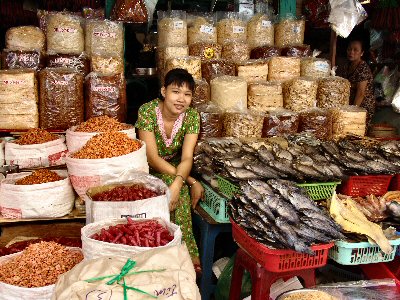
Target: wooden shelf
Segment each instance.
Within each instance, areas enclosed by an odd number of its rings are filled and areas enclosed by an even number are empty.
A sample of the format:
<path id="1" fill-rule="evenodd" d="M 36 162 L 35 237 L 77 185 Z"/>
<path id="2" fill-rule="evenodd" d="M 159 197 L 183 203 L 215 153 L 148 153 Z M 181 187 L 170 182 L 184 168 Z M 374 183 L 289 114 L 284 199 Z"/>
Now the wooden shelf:
<path id="1" fill-rule="evenodd" d="M 0 226 L 5 225 L 19 223 L 37 222 L 46 221 L 55 221 L 76 220 L 83 220 L 87 219 L 85 214 L 80 214 L 80 212 L 76 209 L 74 209 L 71 213 L 65 216 L 57 218 L 42 218 L 22 219 L 9 219 L 0 217 Z"/>

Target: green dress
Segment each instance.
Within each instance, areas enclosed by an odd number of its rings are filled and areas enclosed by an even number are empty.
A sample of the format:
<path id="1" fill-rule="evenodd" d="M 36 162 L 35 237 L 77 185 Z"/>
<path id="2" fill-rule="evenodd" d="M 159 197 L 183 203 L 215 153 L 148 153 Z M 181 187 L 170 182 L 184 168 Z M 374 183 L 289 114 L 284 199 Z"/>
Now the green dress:
<path id="1" fill-rule="evenodd" d="M 158 105 L 161 100 L 157 99 L 144 104 L 139 108 L 138 117 L 135 127 L 141 130 L 154 132 L 158 150 L 158 155 L 176 167 L 180 162 L 183 143 L 185 134 L 198 134 L 200 129 L 200 120 L 198 112 L 192 108 L 188 108 L 185 113 L 182 113 L 175 122 L 173 128 L 170 139 L 167 138 L 164 127 L 161 111 Z M 192 258 L 199 258 L 198 249 L 193 235 L 191 213 L 191 200 L 188 186 L 184 184 L 180 192 L 180 196 L 178 205 L 174 213 L 171 212 L 171 220 L 181 227 L 183 239 L 187 246 L 190 254 Z M 151 174 L 161 178 L 169 187 L 175 179 L 175 175 L 163 174 L 157 173 L 151 170 Z"/>

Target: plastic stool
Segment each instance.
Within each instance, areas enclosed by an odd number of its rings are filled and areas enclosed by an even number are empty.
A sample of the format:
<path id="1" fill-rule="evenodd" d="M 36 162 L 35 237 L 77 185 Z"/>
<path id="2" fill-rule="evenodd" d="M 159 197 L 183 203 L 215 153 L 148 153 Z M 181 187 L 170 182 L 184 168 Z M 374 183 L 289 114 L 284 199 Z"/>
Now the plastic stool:
<path id="1" fill-rule="evenodd" d="M 206 300 L 210 299 L 210 295 L 214 292 L 216 286 L 212 284 L 212 268 L 214 256 L 214 250 L 216 237 L 221 233 L 226 232 L 232 232 L 232 228 L 230 223 L 217 223 L 213 220 L 209 220 L 209 215 L 200 207 L 195 208 L 199 214 L 193 214 L 193 224 L 199 227 L 201 236 L 199 249 L 200 255 L 200 259 L 202 267 L 202 275 L 200 279 L 200 291 L 202 298 L 202 300 Z"/>
<path id="2" fill-rule="evenodd" d="M 315 269 L 310 269 L 276 273 L 267 271 L 261 265 L 242 249 L 239 247 L 235 260 L 232 277 L 229 300 L 239 300 L 241 291 L 242 280 L 243 274 L 245 269 L 249 271 L 252 282 L 252 291 L 251 300 L 269 300 L 270 289 L 271 285 L 277 280 L 281 278 L 285 280 L 295 276 L 301 277 L 304 281 L 305 287 L 310 287 L 315 285 Z"/>

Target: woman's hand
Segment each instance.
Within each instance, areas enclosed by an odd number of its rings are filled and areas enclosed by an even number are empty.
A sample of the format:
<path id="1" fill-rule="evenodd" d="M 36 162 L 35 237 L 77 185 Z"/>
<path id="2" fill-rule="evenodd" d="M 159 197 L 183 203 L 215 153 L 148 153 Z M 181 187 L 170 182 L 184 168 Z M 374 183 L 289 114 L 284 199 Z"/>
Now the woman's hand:
<path id="1" fill-rule="evenodd" d="M 176 180 L 169 186 L 170 194 L 170 200 L 169 207 L 170 211 L 174 211 L 177 207 L 179 201 L 181 186 L 182 188 L 182 184 L 179 184 Z"/>
<path id="2" fill-rule="evenodd" d="M 190 192 L 192 203 L 193 210 L 195 208 L 197 204 L 200 199 L 204 199 L 204 189 L 202 185 L 197 181 L 190 187 Z"/>

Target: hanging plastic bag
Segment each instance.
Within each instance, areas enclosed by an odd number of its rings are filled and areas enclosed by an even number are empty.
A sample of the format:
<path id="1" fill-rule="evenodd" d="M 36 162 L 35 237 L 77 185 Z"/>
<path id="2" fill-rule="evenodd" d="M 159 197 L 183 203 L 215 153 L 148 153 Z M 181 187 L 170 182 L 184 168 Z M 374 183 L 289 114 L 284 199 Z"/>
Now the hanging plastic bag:
<path id="1" fill-rule="evenodd" d="M 400 86 L 399 86 L 395 94 L 394 95 L 392 103 L 392 107 L 395 112 L 400 113 Z"/>
<path id="2" fill-rule="evenodd" d="M 117 0 L 113 8 L 111 15 L 111 19 L 115 21 L 120 21 L 132 23 L 146 23 L 148 20 L 148 12 L 144 0 Z"/>
<path id="3" fill-rule="evenodd" d="M 330 0 L 331 11 L 328 20 L 332 28 L 340 37 L 347 38 L 355 26 L 361 23 L 368 16 L 365 10 L 360 3 L 356 0 L 348 0 L 350 1 L 342 0 Z"/>

